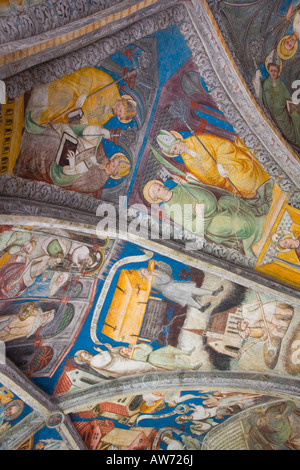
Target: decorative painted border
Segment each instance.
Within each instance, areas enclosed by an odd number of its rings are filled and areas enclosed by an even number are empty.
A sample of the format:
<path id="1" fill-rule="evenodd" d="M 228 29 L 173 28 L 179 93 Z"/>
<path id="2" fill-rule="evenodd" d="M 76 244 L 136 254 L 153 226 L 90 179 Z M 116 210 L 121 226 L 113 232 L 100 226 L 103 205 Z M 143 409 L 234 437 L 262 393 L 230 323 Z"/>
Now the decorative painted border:
<path id="1" fill-rule="evenodd" d="M 234 252 L 227 251 L 221 246 L 215 246 L 216 252 L 212 252 L 208 249 L 202 248 L 191 252 L 184 244 L 179 245 L 178 241 L 166 240 L 154 240 L 148 239 L 148 227 L 143 232 L 143 226 L 141 223 L 141 231 L 138 235 L 129 231 L 125 233 L 119 230 L 110 234 L 109 232 L 97 230 L 97 224 L 82 223 L 75 218 L 71 220 L 67 217 L 65 219 L 61 219 L 38 216 L 37 211 L 33 215 L 10 215 L 4 214 L 1 216 L 0 225 L 13 225 L 16 227 L 19 225 L 31 225 L 37 227 L 45 227 L 58 228 L 73 231 L 87 235 L 94 235 L 107 236 L 111 239 L 127 241 L 136 245 L 144 249 L 153 251 L 161 255 L 185 264 L 185 265 L 196 268 L 243 286 L 253 289 L 296 307 L 300 307 L 300 293 L 298 289 L 279 283 L 275 280 L 266 278 L 249 267 L 245 266 L 241 267 L 241 263 L 246 261 L 235 251 Z M 98 222 L 102 219 L 98 218 Z M 231 263 L 229 260 L 231 255 Z"/>
<path id="2" fill-rule="evenodd" d="M 221 389 L 237 390 L 247 392 L 260 392 L 264 395 L 286 397 L 300 399 L 300 393 L 299 380 L 289 379 L 289 378 L 272 375 L 255 373 L 203 371 L 204 372 L 180 371 L 168 372 L 151 373 L 115 379 L 77 392 L 70 393 L 54 396 L 53 400 L 64 413 L 69 414 L 97 404 L 107 399 L 114 399 L 121 396 L 145 393 L 149 391 L 168 390 L 172 389 L 189 390 L 195 390 L 211 391 Z"/>

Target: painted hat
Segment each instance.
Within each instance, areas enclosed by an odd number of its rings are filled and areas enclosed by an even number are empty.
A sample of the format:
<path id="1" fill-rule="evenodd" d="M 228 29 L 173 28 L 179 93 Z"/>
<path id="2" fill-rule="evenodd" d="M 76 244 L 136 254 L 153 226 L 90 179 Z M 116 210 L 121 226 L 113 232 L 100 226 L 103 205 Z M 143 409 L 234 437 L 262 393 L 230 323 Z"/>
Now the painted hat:
<path id="1" fill-rule="evenodd" d="M 175 144 L 180 141 L 174 134 L 168 131 L 162 130 L 161 129 L 159 136 L 157 137 L 157 141 L 163 152 L 169 155 L 174 144 Z"/>
<path id="2" fill-rule="evenodd" d="M 272 244 L 277 251 L 285 253 L 285 252 L 289 252 L 292 250 L 289 248 L 282 248 L 280 245 L 280 241 L 287 239 L 295 239 L 295 237 L 293 233 L 287 230 L 282 229 L 277 231 L 272 235 L 271 240 Z"/>
<path id="3" fill-rule="evenodd" d="M 118 180 L 125 176 L 129 173 L 131 165 L 131 163 L 128 157 L 126 157 L 124 153 L 118 152 L 117 152 L 110 158 L 112 159 L 117 157 L 119 160 L 119 164 L 115 173 L 109 177 L 116 180 Z"/>

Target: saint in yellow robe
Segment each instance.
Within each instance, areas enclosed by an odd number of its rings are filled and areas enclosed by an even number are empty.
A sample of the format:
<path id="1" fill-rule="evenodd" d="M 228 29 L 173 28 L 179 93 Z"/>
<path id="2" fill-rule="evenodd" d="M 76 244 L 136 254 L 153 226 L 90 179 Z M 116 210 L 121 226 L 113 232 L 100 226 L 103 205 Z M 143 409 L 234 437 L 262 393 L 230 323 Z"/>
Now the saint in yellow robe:
<path id="1" fill-rule="evenodd" d="M 200 143 L 196 136 L 192 136 L 184 139 L 190 150 L 194 151 L 197 155 L 193 157 L 187 153 L 181 155 L 186 166 L 193 175 L 197 177 L 200 182 L 210 185 L 225 189 L 234 194 L 241 195 L 246 198 L 253 198 L 258 188 L 271 177 L 264 171 L 249 150 L 237 136 L 234 143 L 226 139 L 214 135 L 206 134 L 202 134 L 198 136 L 214 159 L 214 161 Z M 221 176 L 218 171 L 217 164 L 222 164 L 224 169 L 228 171 L 228 178 Z"/>
<path id="2" fill-rule="evenodd" d="M 120 97 L 118 87 L 111 76 L 104 71 L 94 68 L 85 68 L 68 75 L 67 75 L 45 86 L 38 87 L 32 92 L 35 94 L 31 99 L 29 111 L 31 111 L 31 119 L 36 123 L 42 126 L 46 126 L 50 122 L 54 121 L 56 123 L 63 122 L 67 123 L 67 113 L 75 109 L 75 104 L 78 98 L 82 95 L 88 96 L 81 108 L 90 125 L 104 125 L 113 115 L 112 107 Z"/>

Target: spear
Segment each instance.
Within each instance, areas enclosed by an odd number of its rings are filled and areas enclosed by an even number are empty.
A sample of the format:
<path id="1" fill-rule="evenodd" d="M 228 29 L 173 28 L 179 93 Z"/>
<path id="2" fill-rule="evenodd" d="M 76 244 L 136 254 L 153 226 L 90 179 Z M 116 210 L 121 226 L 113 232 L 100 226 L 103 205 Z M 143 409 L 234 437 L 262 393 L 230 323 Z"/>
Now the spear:
<path id="1" fill-rule="evenodd" d="M 290 7 L 291 9 L 292 7 L 290 16 L 288 19 L 287 16 L 286 16 L 272 27 L 264 33 L 262 35 L 263 39 L 265 37 L 277 28 L 282 25 L 282 27 L 285 23 L 289 23 L 291 20 L 294 15 L 295 17 L 296 12 L 300 9 L 300 5 L 296 6 L 293 10 L 292 5 Z"/>
<path id="2" fill-rule="evenodd" d="M 95 91 L 86 97 L 88 98 L 98 93 L 99 93 L 115 84 L 116 84 L 125 79 L 130 77 L 136 73 L 136 69 L 133 69 L 120 78 L 114 81 Z M 69 109 L 65 110 L 57 116 L 50 121 L 50 122 L 54 122 L 55 121 L 59 118 L 66 114 L 67 112 L 71 112 L 71 110 L 74 110 L 74 112 L 77 108 L 74 106 Z"/>

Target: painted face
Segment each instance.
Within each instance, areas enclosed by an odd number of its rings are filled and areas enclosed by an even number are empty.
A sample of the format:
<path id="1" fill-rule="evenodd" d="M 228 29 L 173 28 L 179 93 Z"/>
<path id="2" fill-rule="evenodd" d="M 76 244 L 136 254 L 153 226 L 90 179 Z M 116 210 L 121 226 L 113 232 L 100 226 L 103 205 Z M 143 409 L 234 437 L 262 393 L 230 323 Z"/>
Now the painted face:
<path id="1" fill-rule="evenodd" d="M 187 146 L 185 142 L 184 142 L 178 141 L 180 142 L 177 142 L 172 146 L 170 154 L 175 156 L 176 155 L 180 155 L 186 153 L 187 149 Z"/>
<path id="2" fill-rule="evenodd" d="M 74 252 L 72 257 L 72 261 L 78 265 L 84 265 L 91 266 L 93 263 L 93 261 L 90 255 L 90 253 L 88 247 L 84 246 L 79 246 Z"/>
<path id="3" fill-rule="evenodd" d="M 123 355 L 130 357 L 128 356 L 130 356 L 132 351 L 131 348 L 127 347 L 122 347 L 120 351 L 122 354 Z"/>
<path id="4" fill-rule="evenodd" d="M 61 274 L 56 278 L 55 282 L 58 284 L 64 280 L 64 276 L 65 275 Z"/>
<path id="5" fill-rule="evenodd" d="M 156 198 L 163 200 L 165 200 L 169 197 L 170 193 L 169 189 L 163 185 L 161 185 L 157 183 L 153 183 L 149 190 L 149 194 L 151 198 L 155 199 Z"/>
<path id="6" fill-rule="evenodd" d="M 118 100 L 115 104 L 113 108 L 113 112 L 118 119 L 120 120 L 124 118 L 125 112 L 125 107 L 122 101 L 123 100 Z"/>
<path id="7" fill-rule="evenodd" d="M 87 257 L 83 260 L 83 261 L 86 266 L 92 266 L 93 262 L 92 258 L 89 256 Z"/>
<path id="8" fill-rule="evenodd" d="M 106 164 L 106 168 L 109 175 L 111 175 L 115 172 L 117 168 L 119 163 L 119 159 L 117 158 L 113 158 Z"/>
<path id="9" fill-rule="evenodd" d="M 285 48 L 289 51 L 292 50 L 295 45 L 297 41 L 297 37 L 294 33 L 293 35 L 289 36 L 284 43 Z"/>
<path id="10" fill-rule="evenodd" d="M 87 352 L 82 352 L 81 354 L 81 358 L 85 361 L 89 361 L 93 356 Z"/>
<path id="11" fill-rule="evenodd" d="M 298 247 L 299 245 L 299 240 L 290 238 L 286 238 L 288 239 L 281 240 L 279 243 L 279 246 L 284 249 L 294 249 Z"/>
<path id="12" fill-rule="evenodd" d="M 25 242 L 22 248 L 22 251 L 26 253 L 27 254 L 31 253 L 31 252 L 33 248 L 33 246 L 31 242 L 30 241 L 26 241 L 28 242 Z"/>
<path id="13" fill-rule="evenodd" d="M 6 417 L 7 416 L 13 416 L 18 410 L 17 406 L 12 406 L 8 408 L 7 408 L 4 413 Z"/>
<path id="14" fill-rule="evenodd" d="M 277 79 L 279 75 L 279 71 L 277 67 L 275 66 L 270 66 L 268 70 L 269 72 L 270 77 L 274 80 L 276 80 Z"/>
<path id="15" fill-rule="evenodd" d="M 44 325 L 51 321 L 53 317 L 53 314 L 55 314 L 55 312 L 56 311 L 53 310 L 43 313 L 42 318 L 42 322 Z"/>
<path id="16" fill-rule="evenodd" d="M 49 258 L 49 267 L 51 268 L 55 268 L 62 260 L 62 258 L 58 257 L 54 257 L 56 258 Z"/>
<path id="17" fill-rule="evenodd" d="M 241 322 L 240 325 L 241 330 L 244 331 L 248 328 L 248 322 L 245 320 Z"/>

